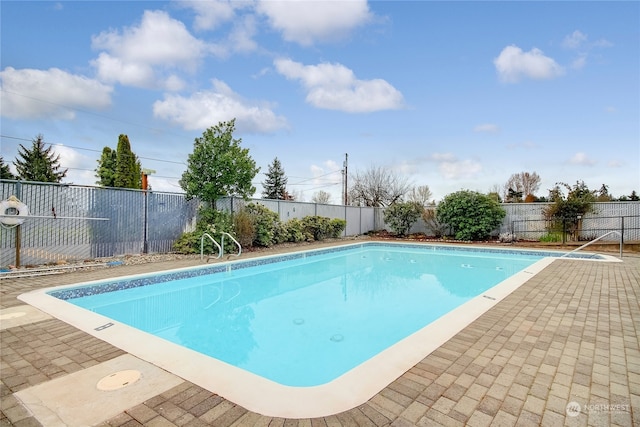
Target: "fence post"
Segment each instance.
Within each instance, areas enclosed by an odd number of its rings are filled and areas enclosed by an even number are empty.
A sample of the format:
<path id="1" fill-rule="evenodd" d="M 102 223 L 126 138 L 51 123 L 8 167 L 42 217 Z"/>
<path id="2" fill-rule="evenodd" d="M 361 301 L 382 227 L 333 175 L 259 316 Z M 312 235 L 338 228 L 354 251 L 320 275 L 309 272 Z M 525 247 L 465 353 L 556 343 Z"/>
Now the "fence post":
<path id="1" fill-rule="evenodd" d="M 19 269 L 21 262 L 20 256 L 21 248 L 21 226 L 19 223 L 15 228 L 16 232 L 15 239 L 16 248 L 15 255 L 15 266 Z M 14 189 L 16 197 L 20 200 L 22 200 L 22 196 L 21 192 L 22 188 L 20 179 L 18 180 Z"/>
<path id="2" fill-rule="evenodd" d="M 625 217 L 623 216 L 621 216 L 621 227 L 620 246 L 620 258 L 622 258 L 623 251 L 624 247 L 624 221 Z"/>
<path id="3" fill-rule="evenodd" d="M 346 237 L 347 233 L 347 229 L 348 225 L 347 220 L 347 206 L 345 203 L 344 208 L 344 219 L 346 224 L 345 227 L 343 234 L 343 237 Z"/>
<path id="4" fill-rule="evenodd" d="M 143 207 L 144 213 L 143 218 L 144 216 L 143 225 L 143 254 L 148 254 L 148 207 L 147 192 L 146 188 L 143 192 Z"/>

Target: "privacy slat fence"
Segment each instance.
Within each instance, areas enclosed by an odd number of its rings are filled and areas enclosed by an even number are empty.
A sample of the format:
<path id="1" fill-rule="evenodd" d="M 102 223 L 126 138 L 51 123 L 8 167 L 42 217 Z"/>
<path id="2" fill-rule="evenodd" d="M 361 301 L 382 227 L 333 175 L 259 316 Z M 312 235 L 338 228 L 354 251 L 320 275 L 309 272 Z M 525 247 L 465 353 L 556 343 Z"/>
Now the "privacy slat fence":
<path id="1" fill-rule="evenodd" d="M 29 207 L 31 217 L 20 226 L 20 265 L 53 263 L 62 260 L 81 260 L 130 254 L 171 252 L 174 243 L 183 233 L 195 229 L 199 200 L 186 200 L 184 194 L 71 185 L 0 180 L 0 201 L 14 194 Z M 247 203 L 260 203 L 278 214 L 282 221 L 316 215 L 347 220 L 345 236 L 363 234 L 373 230 L 389 229 L 384 220 L 384 209 L 275 200 L 253 199 L 247 201 L 237 198 L 223 198 L 217 202 L 217 208 L 237 212 Z M 624 231 L 624 242 L 640 242 L 640 201 L 596 203 L 594 211 L 583 218 L 574 238 L 578 240 L 589 240 L 611 231 Z M 544 220 L 543 210 L 548 204 L 538 203 L 502 204 L 507 213 L 502 225 L 493 233 L 514 232 L 519 239 L 536 240 L 548 234 L 550 224 Z M 16 263 L 17 229 L 2 227 L 0 231 L 0 268 Z M 410 232 L 421 232 L 431 236 L 434 232 L 420 219 L 412 228 Z M 611 235 L 608 240 L 617 240 L 619 236 Z"/>
<path id="2" fill-rule="evenodd" d="M 15 228 L 0 227 L 0 268 L 15 263 L 18 231 L 20 239 L 20 265 L 55 263 L 61 260 L 83 260 L 127 254 L 138 254 L 146 251 L 156 253 L 171 251 L 174 242 L 183 232 L 191 230 L 195 224 L 198 204 L 197 200 L 186 201 L 183 194 L 69 185 L 0 180 L 0 201 L 14 195 L 28 206 L 31 217 Z"/>

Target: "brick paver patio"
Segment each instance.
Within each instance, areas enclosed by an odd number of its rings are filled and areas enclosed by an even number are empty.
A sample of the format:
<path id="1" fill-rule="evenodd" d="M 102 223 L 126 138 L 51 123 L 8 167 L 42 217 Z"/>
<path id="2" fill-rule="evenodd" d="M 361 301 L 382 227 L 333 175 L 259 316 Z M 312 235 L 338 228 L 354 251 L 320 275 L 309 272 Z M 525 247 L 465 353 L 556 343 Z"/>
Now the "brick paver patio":
<path id="1" fill-rule="evenodd" d="M 103 422 L 104 426 L 396 426 L 539 426 L 640 426 L 640 257 L 629 256 L 621 263 L 588 262 L 568 259 L 557 260 L 361 406 L 325 418 L 296 420 L 263 417 L 186 381 L 174 388 Z M 36 426 L 41 424 L 14 398 L 13 393 L 122 355 L 122 351 L 56 319 L 51 319 L 1 330 L 1 425 Z M 194 261 L 174 261 L 30 278 L 4 279 L 0 284 L 2 309 L 23 304 L 16 296 L 31 289 L 198 264 Z"/>

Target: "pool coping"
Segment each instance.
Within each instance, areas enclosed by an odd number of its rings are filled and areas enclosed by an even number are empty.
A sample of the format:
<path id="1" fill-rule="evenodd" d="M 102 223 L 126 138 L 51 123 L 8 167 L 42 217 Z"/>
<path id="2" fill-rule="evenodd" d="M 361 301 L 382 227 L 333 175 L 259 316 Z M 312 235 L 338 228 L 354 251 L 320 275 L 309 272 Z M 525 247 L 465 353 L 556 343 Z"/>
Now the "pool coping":
<path id="1" fill-rule="evenodd" d="M 329 383 L 312 387 L 294 387 L 284 386 L 212 358 L 88 311 L 46 294 L 53 289 L 74 288 L 92 283 L 109 282 L 104 280 L 38 290 L 20 295 L 19 299 L 32 305 L 90 334 L 142 359 L 152 363 L 250 410 L 268 416 L 291 418 L 305 418 L 326 416 L 350 409 L 364 403 L 405 372 L 554 261 L 556 257 L 547 257 L 538 261 L 445 315 Z M 140 276 L 125 276 L 118 280 Z M 177 271 L 202 267 L 188 267 Z M 617 260 L 613 256 L 605 261 Z M 279 255 L 271 255 L 263 258 L 271 258 Z M 509 249 L 510 252 L 521 250 Z"/>

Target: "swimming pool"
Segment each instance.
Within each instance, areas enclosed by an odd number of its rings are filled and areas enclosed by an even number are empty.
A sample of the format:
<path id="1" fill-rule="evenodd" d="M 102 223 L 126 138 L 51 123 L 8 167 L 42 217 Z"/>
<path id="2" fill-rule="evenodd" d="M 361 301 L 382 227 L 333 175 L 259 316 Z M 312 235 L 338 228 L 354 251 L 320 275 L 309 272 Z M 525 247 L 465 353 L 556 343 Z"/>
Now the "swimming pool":
<path id="1" fill-rule="evenodd" d="M 129 352 L 159 365 L 254 411 L 273 416 L 305 417 L 328 415 L 360 404 L 424 357 L 475 318 L 545 265 L 548 256 L 558 254 L 527 251 L 472 251 L 465 247 L 444 247 L 419 245 L 366 243 L 182 270 L 160 275 L 132 277 L 46 291 L 44 312 L 53 305 L 66 307 L 57 317 L 75 317 L 73 324 Z M 319 407 L 318 400 L 331 403 L 326 407 Z"/>

